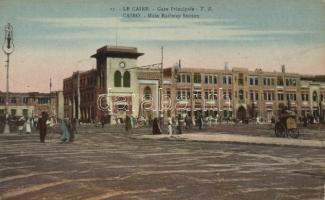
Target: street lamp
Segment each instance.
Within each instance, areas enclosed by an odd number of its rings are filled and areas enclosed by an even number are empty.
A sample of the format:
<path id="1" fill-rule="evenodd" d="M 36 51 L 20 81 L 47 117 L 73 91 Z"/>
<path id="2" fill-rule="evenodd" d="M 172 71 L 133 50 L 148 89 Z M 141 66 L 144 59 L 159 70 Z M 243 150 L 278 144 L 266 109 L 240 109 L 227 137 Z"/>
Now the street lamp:
<path id="1" fill-rule="evenodd" d="M 223 89 L 224 88 L 219 88 L 219 92 L 218 90 L 219 95 L 217 96 L 219 96 L 218 101 L 219 99 L 218 104 L 218 113 L 220 120 L 220 124 L 221 122 L 221 115 L 220 110 L 221 112 L 220 106 L 221 108 L 221 101 L 220 103 L 221 99 L 221 93 Z"/>
<path id="2" fill-rule="evenodd" d="M 6 119 L 4 131 L 5 134 L 10 133 L 10 130 L 8 122 L 9 118 L 9 57 L 12 52 L 13 54 L 14 49 L 13 38 L 13 28 L 11 24 L 9 22 L 5 27 L 4 31 L 5 31 L 4 45 L 3 43 L 2 48 L 3 52 L 7 55 L 7 61 L 6 68 L 7 66 L 6 81 Z"/>

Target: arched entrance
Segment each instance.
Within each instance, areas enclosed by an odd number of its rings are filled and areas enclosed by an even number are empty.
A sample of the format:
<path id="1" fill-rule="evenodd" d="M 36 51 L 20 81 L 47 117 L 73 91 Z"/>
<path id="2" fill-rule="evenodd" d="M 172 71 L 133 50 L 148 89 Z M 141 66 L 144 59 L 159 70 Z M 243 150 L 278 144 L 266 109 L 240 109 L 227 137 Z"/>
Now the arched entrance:
<path id="1" fill-rule="evenodd" d="M 238 109 L 237 114 L 237 119 L 243 121 L 241 122 L 245 122 L 246 118 L 246 109 L 242 106 L 241 105 Z"/>

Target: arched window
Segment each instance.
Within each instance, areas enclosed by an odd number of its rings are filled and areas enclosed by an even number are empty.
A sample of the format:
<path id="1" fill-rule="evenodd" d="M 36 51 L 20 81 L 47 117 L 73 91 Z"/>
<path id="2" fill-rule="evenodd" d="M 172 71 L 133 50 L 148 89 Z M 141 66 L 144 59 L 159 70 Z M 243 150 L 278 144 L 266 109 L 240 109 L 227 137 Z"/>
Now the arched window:
<path id="1" fill-rule="evenodd" d="M 121 87 L 121 79 L 122 75 L 121 77 L 121 72 L 119 71 L 115 71 L 114 76 L 114 87 Z"/>
<path id="2" fill-rule="evenodd" d="M 314 101 L 318 101 L 318 96 L 316 91 L 313 92 L 313 98 L 312 96 L 313 100 Z"/>
<path id="3" fill-rule="evenodd" d="M 239 90 L 239 98 L 240 100 L 244 100 L 244 94 L 243 90 Z"/>
<path id="4" fill-rule="evenodd" d="M 152 93 L 151 92 L 151 88 L 147 86 L 146 88 L 145 86 L 144 92 L 144 96 L 146 99 L 151 97 Z"/>
<path id="5" fill-rule="evenodd" d="M 129 71 L 125 71 L 123 77 L 123 87 L 130 87 L 130 72 Z"/>

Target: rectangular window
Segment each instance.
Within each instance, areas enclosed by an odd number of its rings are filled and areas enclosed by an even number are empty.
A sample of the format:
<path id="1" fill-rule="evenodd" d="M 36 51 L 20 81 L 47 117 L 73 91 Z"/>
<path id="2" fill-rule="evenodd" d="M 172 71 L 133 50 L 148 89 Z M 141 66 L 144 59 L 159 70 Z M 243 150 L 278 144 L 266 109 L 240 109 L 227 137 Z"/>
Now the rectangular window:
<path id="1" fill-rule="evenodd" d="M 255 85 L 258 85 L 258 78 L 256 76 L 255 81 Z"/>
<path id="2" fill-rule="evenodd" d="M 252 77 L 248 80 L 250 80 L 250 85 L 254 85 L 254 81 Z"/>
<path id="3" fill-rule="evenodd" d="M 11 103 L 17 103 L 17 101 L 16 97 L 11 97 Z"/>
<path id="4" fill-rule="evenodd" d="M 201 83 L 201 75 L 197 73 L 195 74 L 194 75 L 194 83 Z"/>
<path id="5" fill-rule="evenodd" d="M 206 90 L 205 95 L 205 99 L 208 99 L 209 95 L 209 94 Z"/>
<path id="6" fill-rule="evenodd" d="M 216 84 L 217 84 L 217 76 L 214 76 L 213 79 L 213 83 Z"/>
<path id="7" fill-rule="evenodd" d="M 266 81 L 267 82 L 265 77 L 264 79 L 263 77 L 263 84 L 266 85 Z"/>
<path id="8" fill-rule="evenodd" d="M 226 91 L 224 91 L 223 94 L 223 99 L 226 100 L 228 99 L 228 96 L 226 95 L 228 95 Z"/>
<path id="9" fill-rule="evenodd" d="M 28 109 L 23 109 L 23 115 L 24 117 L 28 117 Z"/>
<path id="10" fill-rule="evenodd" d="M 250 92 L 250 100 L 253 101 L 254 99 L 254 93 L 252 92 Z"/>
<path id="11" fill-rule="evenodd" d="M 28 97 L 23 97 L 23 103 L 27 104 L 28 102 Z"/>
<path id="12" fill-rule="evenodd" d="M 187 75 L 187 83 L 191 83 L 191 79 L 190 75 Z"/>
<path id="13" fill-rule="evenodd" d="M 231 76 L 228 76 L 228 84 L 231 85 L 232 84 L 232 80 Z"/>
<path id="14" fill-rule="evenodd" d="M 227 77 L 225 76 L 223 76 L 223 84 L 227 84 Z"/>
<path id="15" fill-rule="evenodd" d="M 259 98 L 258 92 L 256 92 L 255 95 L 255 100 L 257 101 Z"/>
<path id="16" fill-rule="evenodd" d="M 209 83 L 212 84 L 212 76 L 209 76 Z"/>
<path id="17" fill-rule="evenodd" d="M 279 86 L 283 86 L 283 78 L 282 77 L 278 77 L 277 80 L 277 85 Z"/>
<path id="18" fill-rule="evenodd" d="M 16 116 L 17 112 L 17 110 L 15 109 L 11 109 L 11 116 Z"/>
<path id="19" fill-rule="evenodd" d="M 205 84 L 208 84 L 209 80 L 208 81 L 208 76 L 205 76 Z"/>

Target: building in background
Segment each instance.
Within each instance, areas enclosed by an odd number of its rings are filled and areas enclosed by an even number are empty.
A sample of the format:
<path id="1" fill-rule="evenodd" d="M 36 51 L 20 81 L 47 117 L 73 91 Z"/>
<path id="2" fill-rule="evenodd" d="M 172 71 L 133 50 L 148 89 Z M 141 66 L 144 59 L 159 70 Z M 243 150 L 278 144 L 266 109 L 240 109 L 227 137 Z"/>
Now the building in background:
<path id="1" fill-rule="evenodd" d="M 295 73 L 287 73 L 284 64 L 279 72 L 266 72 L 261 69 L 251 71 L 246 68 L 235 68 L 230 69 L 226 66 L 222 69 L 186 68 L 179 65 L 162 69 L 151 67 L 146 68 L 137 66 L 137 58 L 144 54 L 137 52 L 137 48 L 129 47 L 103 46 L 92 57 L 98 61 L 95 69 L 84 72 L 74 72 L 71 77 L 64 79 L 64 109 L 66 117 L 77 118 L 82 121 L 99 121 L 104 118 L 111 123 L 124 119 L 126 115 L 131 115 L 137 118 L 142 117 L 149 119 L 161 116 L 165 118 L 190 116 L 193 120 L 200 115 L 213 118 L 245 120 L 258 117 L 263 120 L 270 122 L 273 117 L 277 117 L 281 109 L 288 107 L 300 116 L 311 115 L 317 118 L 325 117 L 325 105 L 324 101 L 325 91 L 325 81 L 324 76 L 307 76 Z M 102 99 L 101 95 L 108 95 Z M 107 110 L 101 108 L 106 106 Z M 160 87 L 160 80 L 163 84 Z"/>
<path id="2" fill-rule="evenodd" d="M 55 91 L 57 92 L 45 93 L 34 92 L 20 93 L 10 93 L 10 97 L 8 106 L 9 108 L 9 115 L 13 117 L 20 117 L 22 116 L 27 117 L 40 116 L 42 112 L 47 112 L 50 116 L 59 117 L 63 117 L 63 91 Z M 6 103 L 6 92 L 0 92 L 0 115 L 5 115 Z"/>

